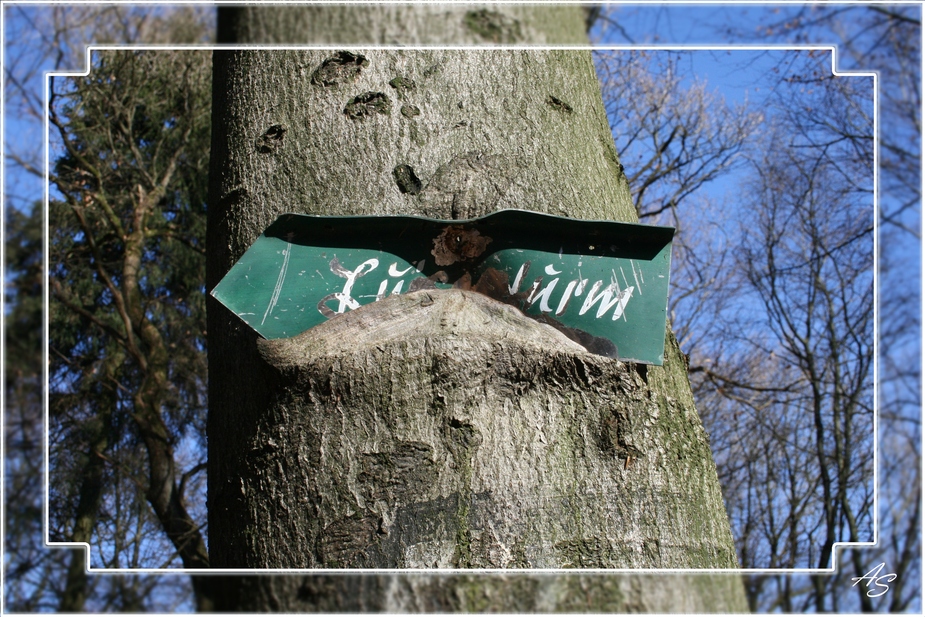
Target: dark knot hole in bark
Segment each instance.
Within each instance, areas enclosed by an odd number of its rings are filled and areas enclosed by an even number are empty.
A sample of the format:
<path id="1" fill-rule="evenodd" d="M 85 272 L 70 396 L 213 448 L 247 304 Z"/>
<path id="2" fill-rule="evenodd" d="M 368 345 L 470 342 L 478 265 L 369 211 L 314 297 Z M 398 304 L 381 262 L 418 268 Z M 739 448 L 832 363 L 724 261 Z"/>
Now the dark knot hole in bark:
<path id="1" fill-rule="evenodd" d="M 286 127 L 280 124 L 274 124 L 266 130 L 258 140 L 258 150 L 262 153 L 270 153 L 276 150 L 281 146 L 287 131 Z"/>

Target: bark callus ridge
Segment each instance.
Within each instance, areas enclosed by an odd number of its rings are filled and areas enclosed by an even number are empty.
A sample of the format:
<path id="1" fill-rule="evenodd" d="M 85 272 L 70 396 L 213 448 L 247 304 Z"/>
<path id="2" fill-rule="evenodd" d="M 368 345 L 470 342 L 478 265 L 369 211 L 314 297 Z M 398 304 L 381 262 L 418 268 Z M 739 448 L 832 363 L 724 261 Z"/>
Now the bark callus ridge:
<path id="1" fill-rule="evenodd" d="M 251 543 L 237 567 L 336 567 L 397 568 L 703 567 L 705 563 L 735 565 L 735 555 L 713 538 L 725 520 L 712 515 L 721 497 L 698 480 L 712 462 L 702 429 L 682 404 L 655 395 L 630 365 L 591 354 L 553 328 L 529 318 L 515 308 L 472 291 L 430 289 L 388 298 L 344 314 L 293 338 L 258 342 L 271 390 L 278 393 L 261 419 L 244 455 L 255 474 L 242 479 L 244 494 L 258 491 L 273 498 L 249 501 L 245 535 Z M 295 537 L 301 540 L 280 546 L 272 537 Z M 666 451 L 665 445 L 676 441 L 686 446 Z M 567 484 L 558 481 L 564 467 L 569 470 Z M 285 461 L 306 461 L 295 470 Z"/>

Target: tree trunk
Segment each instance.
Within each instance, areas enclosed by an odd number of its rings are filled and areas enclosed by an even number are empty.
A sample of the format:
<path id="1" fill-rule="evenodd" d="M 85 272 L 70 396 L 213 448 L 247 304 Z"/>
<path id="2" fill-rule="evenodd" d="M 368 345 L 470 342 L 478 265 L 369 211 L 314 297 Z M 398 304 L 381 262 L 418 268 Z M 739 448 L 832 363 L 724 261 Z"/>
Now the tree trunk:
<path id="1" fill-rule="evenodd" d="M 213 568 L 735 568 L 736 558 L 707 437 L 696 414 L 683 360 L 673 336 L 667 336 L 665 367 L 647 367 L 596 356 L 518 311 L 477 293 L 450 290 L 394 296 L 343 315 L 294 338 L 264 341 L 221 305 L 210 304 L 209 535 Z M 210 290 L 276 216 L 286 212 L 317 214 L 408 214 L 449 219 L 471 218 L 508 207 L 579 218 L 636 221 L 629 190 L 615 151 L 589 52 L 569 50 L 376 50 L 339 46 L 333 50 L 215 51 L 212 162 L 210 173 L 208 284 Z M 745 610 L 738 576 L 528 576 L 408 575 L 333 577 L 255 577 L 230 585 L 224 608 L 238 610 Z M 584 34 L 578 7 L 494 7 L 500 10 L 382 7 L 375 36 L 361 34 L 370 17 L 353 7 L 242 9 L 221 13 L 219 34 L 245 40 L 295 42 L 289 32 L 311 37 L 314 26 L 337 37 L 339 26 L 350 40 L 436 41 L 441 27 L 462 42 L 574 41 Z M 393 170 L 409 166 L 421 185 L 410 192 Z"/>
<path id="2" fill-rule="evenodd" d="M 57 608 L 57 612 L 84 612 L 88 590 L 87 569 L 89 545 L 92 539 L 93 528 L 98 518 L 100 506 L 103 497 L 105 465 L 104 453 L 107 449 L 112 431 L 112 412 L 118 402 L 111 389 L 100 399 L 97 419 L 87 427 L 89 445 L 86 462 L 83 466 L 78 501 L 74 516 L 74 525 L 70 541 L 87 543 L 88 549 L 72 549 L 68 566 L 65 586 Z M 107 378 L 112 378 L 118 367 L 124 360 L 124 354 L 118 353 L 107 358 L 103 365 L 103 370 Z"/>

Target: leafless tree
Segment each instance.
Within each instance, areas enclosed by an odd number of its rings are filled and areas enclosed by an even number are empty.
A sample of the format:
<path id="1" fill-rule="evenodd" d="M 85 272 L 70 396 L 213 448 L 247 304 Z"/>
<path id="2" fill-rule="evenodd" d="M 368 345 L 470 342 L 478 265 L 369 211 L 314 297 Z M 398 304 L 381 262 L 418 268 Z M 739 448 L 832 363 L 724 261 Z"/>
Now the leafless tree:
<path id="1" fill-rule="evenodd" d="M 671 314 L 687 341 L 696 396 L 709 430 L 743 566 L 759 568 L 828 567 L 840 561 L 831 548 L 835 543 L 873 540 L 873 214 L 873 89 L 869 79 L 832 76 L 827 53 L 786 55 L 780 62 L 759 130 L 739 152 L 739 162 L 750 161 L 735 176 L 748 178 L 732 208 L 741 223 L 739 229 L 693 246 L 688 226 L 700 227 L 702 219 L 723 219 L 678 208 L 681 269 L 689 263 L 684 250 L 692 250 L 704 268 L 693 268 L 707 288 L 692 301 L 682 286 Z M 892 89 L 884 106 L 895 109 L 890 118 L 907 118 L 897 131 L 884 136 L 884 189 L 906 195 L 886 209 L 880 223 L 897 232 L 910 224 L 909 208 L 918 203 L 917 152 L 913 136 L 918 134 L 918 86 L 905 58 L 891 64 L 892 79 L 903 87 Z M 835 610 L 853 605 L 865 610 L 908 605 L 911 596 L 896 585 L 891 600 L 876 601 L 834 576 L 761 575 L 749 578 L 750 598 L 754 610 Z M 903 328 L 918 319 L 903 319 L 903 313 L 914 308 L 915 291 L 897 283 L 891 285 L 892 302 L 880 306 L 892 319 L 881 324 L 881 339 L 899 344 L 884 360 L 892 379 L 882 382 L 896 398 L 917 404 L 915 346 L 903 341 Z M 856 62 L 883 51 L 890 58 L 901 48 L 907 57 L 918 58 L 916 23 L 892 11 L 873 10 L 863 25 L 883 35 L 876 45 L 860 49 L 861 35 L 845 39 Z M 908 531 L 920 522 L 918 507 L 908 507 L 915 495 L 893 498 L 904 506 L 887 508 L 882 518 L 900 517 L 889 523 L 894 569 L 906 577 L 915 577 L 917 539 Z M 918 424 L 913 419 L 908 429 L 887 437 L 889 445 L 918 461 L 914 442 Z M 866 550 L 851 550 L 844 555 L 855 577 L 868 572 Z M 881 266 L 899 257 L 894 247 L 881 254 Z M 653 81 L 671 82 L 676 73 L 664 68 Z M 786 30 L 800 31 L 803 16 L 788 22 Z M 673 271 L 673 286 L 686 280 Z M 698 190 L 690 198 L 709 203 Z M 652 146 L 648 160 L 655 160 L 659 148 Z M 675 129 L 668 122 L 663 133 L 670 137 Z M 903 468 L 907 479 L 919 465 Z"/>
<path id="2" fill-rule="evenodd" d="M 839 169 L 853 171 L 871 158 L 874 147 L 879 154 L 879 248 L 879 392 L 879 542 L 876 547 L 852 549 L 845 555 L 856 575 L 860 569 L 868 571 L 881 563 L 896 576 L 887 595 L 874 599 L 865 596 L 863 588 L 851 589 L 851 581 L 829 580 L 829 594 L 832 604 L 860 591 L 858 606 L 865 610 L 906 610 L 921 606 L 921 594 L 915 583 L 921 576 L 920 535 L 912 530 L 920 528 L 921 339 L 919 281 L 921 204 L 921 16 L 916 7 L 868 5 L 852 6 L 807 5 L 777 14 L 766 14 L 761 29 L 727 26 L 727 34 L 738 40 L 838 44 L 840 70 L 877 71 L 880 130 L 875 143 L 873 133 L 849 118 L 862 118 L 859 113 L 834 114 L 827 107 L 806 111 L 795 105 L 790 111 L 796 132 L 815 131 L 814 147 L 827 146 L 838 153 Z M 818 86 L 804 77 L 782 71 L 781 78 L 792 84 L 801 81 L 806 89 Z M 825 90 L 831 96 L 842 96 L 828 79 Z M 814 583 L 807 594 L 818 593 L 819 585 Z"/>
<path id="3" fill-rule="evenodd" d="M 812 55 L 795 64 L 802 70 L 765 129 L 765 140 L 751 158 L 735 263 L 738 297 L 720 310 L 720 327 L 709 341 L 714 350 L 695 349 L 691 370 L 697 378 L 695 389 L 710 411 L 708 422 L 721 455 L 720 472 L 736 526 L 742 565 L 758 568 L 832 567 L 835 543 L 873 540 L 873 253 L 871 88 L 868 80 L 836 78 Z M 839 593 L 833 577 L 811 577 L 809 589 L 785 575 L 753 577 L 749 588 L 752 606 L 790 611 L 838 609 Z M 853 568 L 857 576 L 864 575 L 864 565 L 854 552 Z M 870 599 L 863 593 L 858 595 L 860 607 L 871 609 Z M 821 119 L 807 112 L 815 108 Z"/>
<path id="4" fill-rule="evenodd" d="M 688 199 L 710 182 L 730 172 L 745 160 L 741 156 L 750 137 L 758 127 L 763 115 L 746 104 L 731 106 L 703 80 L 684 70 L 683 61 L 691 52 L 636 51 L 628 52 L 598 51 L 596 57 L 600 80 L 618 152 L 630 185 L 637 213 L 643 222 L 669 222 L 681 226 L 685 222 L 678 209 Z"/>
<path id="5" fill-rule="evenodd" d="M 644 223 L 670 225 L 677 229 L 672 256 L 672 290 L 669 301 L 670 316 L 679 340 L 688 353 L 710 334 L 710 326 L 715 320 L 714 310 L 734 291 L 728 250 L 727 205 L 705 191 L 712 183 L 730 176 L 745 163 L 749 142 L 760 126 L 764 113 L 746 104 L 731 105 L 702 78 L 691 74 L 689 67 L 692 52 L 660 51 L 597 51 L 595 56 L 613 136 L 628 180 L 637 214 Z"/>

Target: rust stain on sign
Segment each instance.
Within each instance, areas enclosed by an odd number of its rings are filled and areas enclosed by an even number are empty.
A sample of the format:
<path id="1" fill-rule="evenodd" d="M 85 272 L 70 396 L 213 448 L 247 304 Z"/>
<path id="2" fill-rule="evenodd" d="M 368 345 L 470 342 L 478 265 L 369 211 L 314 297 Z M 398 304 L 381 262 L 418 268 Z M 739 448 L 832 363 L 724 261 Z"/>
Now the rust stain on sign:
<path id="1" fill-rule="evenodd" d="M 435 259 L 435 263 L 439 266 L 448 266 L 459 262 L 470 261 L 482 255 L 493 238 L 481 235 L 477 229 L 467 229 L 458 225 L 448 225 L 433 241 L 434 247 L 431 253 Z"/>

